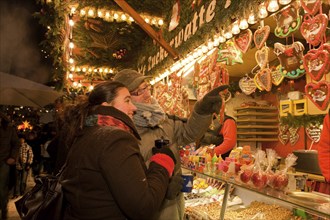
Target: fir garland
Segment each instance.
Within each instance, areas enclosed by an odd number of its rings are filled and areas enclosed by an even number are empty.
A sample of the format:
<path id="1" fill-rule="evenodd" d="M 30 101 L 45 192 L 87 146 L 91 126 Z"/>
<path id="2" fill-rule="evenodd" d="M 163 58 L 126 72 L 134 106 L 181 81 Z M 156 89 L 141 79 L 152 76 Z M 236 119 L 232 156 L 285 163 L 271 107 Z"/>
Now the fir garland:
<path id="1" fill-rule="evenodd" d="M 289 113 L 288 116 L 280 118 L 280 123 L 283 125 L 287 125 L 290 127 L 297 128 L 302 127 L 306 127 L 310 124 L 313 123 L 318 124 L 322 124 L 324 119 L 325 115 L 311 115 L 305 114 L 301 116 L 295 116 Z"/>

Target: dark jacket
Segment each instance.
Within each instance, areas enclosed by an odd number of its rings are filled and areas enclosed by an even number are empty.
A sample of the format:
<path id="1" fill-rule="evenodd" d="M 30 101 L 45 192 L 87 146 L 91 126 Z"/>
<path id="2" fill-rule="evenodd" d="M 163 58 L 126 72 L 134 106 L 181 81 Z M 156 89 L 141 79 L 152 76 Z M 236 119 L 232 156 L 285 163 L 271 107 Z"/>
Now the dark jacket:
<path id="1" fill-rule="evenodd" d="M 148 171 L 140 153 L 138 142 L 139 137 L 133 124 L 129 117 L 113 107 L 100 107 L 91 114 L 109 115 L 121 120 L 132 129 L 133 134 L 115 127 L 109 126 L 99 126 L 85 127 L 72 146 L 68 158 L 67 166 L 62 175 L 62 182 L 66 199 L 69 203 L 66 210 L 65 219 L 77 219 L 81 220 L 86 219 L 151 219 L 155 211 L 159 209 L 165 195 L 169 180 L 169 176 L 167 170 L 161 166 L 155 163 L 151 163 Z"/>
<path id="2" fill-rule="evenodd" d="M 8 123 L 8 125 L 4 126 L 3 124 L 5 123 L 2 123 L 2 126 L 0 123 L 0 163 L 4 162 L 9 158 L 11 158 L 16 159 L 18 152 L 19 146 L 20 146 L 18 137 L 15 129 L 12 125 Z"/>

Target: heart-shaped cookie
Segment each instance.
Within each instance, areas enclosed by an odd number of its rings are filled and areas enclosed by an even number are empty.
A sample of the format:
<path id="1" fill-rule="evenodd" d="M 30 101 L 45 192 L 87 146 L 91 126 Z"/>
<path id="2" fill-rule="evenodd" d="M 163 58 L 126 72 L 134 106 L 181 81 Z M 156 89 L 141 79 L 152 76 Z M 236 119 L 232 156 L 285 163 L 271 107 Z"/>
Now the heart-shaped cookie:
<path id="1" fill-rule="evenodd" d="M 310 125 L 309 123 L 305 129 L 307 135 L 310 139 L 311 140 L 316 143 L 319 142 L 322 129 L 321 128 L 319 124 L 314 123 L 310 123 Z"/>
<path id="2" fill-rule="evenodd" d="M 309 51 L 304 55 L 303 62 L 304 67 L 306 71 L 310 76 L 313 80 L 317 81 L 321 80 L 323 76 L 329 72 L 330 64 L 330 56 L 328 51 L 326 50 L 322 50 L 321 46 L 318 49 Z"/>
<path id="3" fill-rule="evenodd" d="M 316 46 L 320 44 L 325 33 L 328 22 L 328 20 L 327 15 L 323 14 L 319 14 L 312 18 L 307 14 L 304 17 L 304 21 L 301 25 L 300 30 L 302 35 L 306 40 L 309 43 L 314 46 Z"/>
<path id="4" fill-rule="evenodd" d="M 277 86 L 283 81 L 284 77 L 281 73 L 280 70 L 281 69 L 281 65 L 279 65 L 275 68 L 273 68 L 271 72 L 272 82 L 275 86 Z"/>
<path id="5" fill-rule="evenodd" d="M 244 77 L 239 80 L 239 86 L 243 93 L 247 95 L 249 95 L 253 93 L 254 91 L 255 93 L 256 87 L 256 83 L 255 85 L 254 80 L 249 77 Z"/>
<path id="6" fill-rule="evenodd" d="M 265 90 L 269 92 L 270 91 L 271 91 L 272 85 L 271 70 L 269 68 L 265 68 L 261 70 L 257 73 L 258 80 L 258 84 Z"/>
<path id="7" fill-rule="evenodd" d="M 317 83 L 310 82 L 312 83 L 308 83 L 305 87 L 305 93 L 308 99 L 309 98 L 320 110 L 324 110 L 327 109 L 329 101 L 330 93 L 330 83 L 327 81 L 321 81 Z"/>
<path id="8" fill-rule="evenodd" d="M 264 47 L 261 49 L 256 51 L 255 58 L 257 62 L 257 63 L 261 69 L 265 68 L 268 63 L 269 59 L 269 49 L 268 47 Z"/>
<path id="9" fill-rule="evenodd" d="M 321 0 L 300 0 L 301 5 L 305 11 L 309 14 L 314 15 L 319 11 L 321 4 Z"/>
<path id="10" fill-rule="evenodd" d="M 254 82 L 257 88 L 261 91 L 265 90 L 263 86 L 262 87 L 262 83 L 259 78 L 259 71 L 254 77 Z"/>
<path id="11" fill-rule="evenodd" d="M 295 145 L 298 141 L 299 140 L 299 136 L 298 132 L 299 128 L 295 128 L 291 127 L 289 129 L 290 139 L 289 137 L 290 143 L 291 145 Z"/>
<path id="12" fill-rule="evenodd" d="M 289 140 L 289 136 L 288 125 L 279 124 L 279 133 L 278 137 L 280 142 L 284 145 L 286 145 L 287 144 Z"/>
<path id="13" fill-rule="evenodd" d="M 259 26 L 257 30 L 254 33 L 254 42 L 257 48 L 258 49 L 259 49 L 264 46 L 265 43 L 268 38 L 270 31 L 270 26 L 266 25 L 267 26 L 261 27 Z"/>
<path id="14" fill-rule="evenodd" d="M 239 35 L 235 36 L 234 41 L 234 42 L 236 46 L 241 52 L 246 53 L 246 52 L 249 48 L 252 40 L 252 31 L 249 29 L 242 31 Z"/>

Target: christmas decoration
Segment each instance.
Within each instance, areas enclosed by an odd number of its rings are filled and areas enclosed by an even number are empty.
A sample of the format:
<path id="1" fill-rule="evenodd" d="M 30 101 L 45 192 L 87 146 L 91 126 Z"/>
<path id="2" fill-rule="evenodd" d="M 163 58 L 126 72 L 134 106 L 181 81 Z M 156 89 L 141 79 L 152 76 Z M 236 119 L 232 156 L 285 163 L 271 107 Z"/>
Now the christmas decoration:
<path id="1" fill-rule="evenodd" d="M 309 14 L 314 15 L 317 13 L 321 6 L 321 0 L 300 0 L 301 5 L 305 11 Z"/>
<path id="2" fill-rule="evenodd" d="M 309 16 L 311 15 L 305 14 L 303 23 L 302 24 L 300 28 L 301 33 L 308 43 L 309 43 L 314 46 L 316 46 L 320 44 L 325 33 L 327 26 L 328 22 L 328 18 L 327 15 L 323 14 L 319 14 L 314 17 Z"/>
<path id="3" fill-rule="evenodd" d="M 311 82 L 306 85 L 305 88 L 306 97 L 310 99 L 316 107 L 317 107 L 321 110 L 323 110 L 327 109 L 329 103 L 330 93 L 330 83 L 327 81 L 321 81 L 317 83 L 315 83 Z"/>
<path id="4" fill-rule="evenodd" d="M 234 41 L 234 42 L 236 46 L 242 53 L 246 53 L 250 46 L 252 38 L 252 31 L 249 29 L 242 31 L 239 35 L 235 36 Z"/>
<path id="5" fill-rule="evenodd" d="M 283 38 L 287 37 L 298 29 L 301 23 L 301 17 L 300 17 L 297 9 L 292 5 L 289 6 L 289 7 L 283 10 L 276 14 L 275 15 L 277 25 L 274 32 L 277 37 Z"/>
<path id="6" fill-rule="evenodd" d="M 255 83 L 253 79 L 248 76 L 246 76 L 242 78 L 239 81 L 239 86 L 243 93 L 247 95 L 249 95 L 253 93 L 254 91 L 255 93 L 256 88 L 257 88 Z"/>
<path id="7" fill-rule="evenodd" d="M 267 24 L 266 26 L 262 27 L 259 26 L 257 30 L 254 33 L 254 42 L 257 48 L 258 49 L 259 49 L 264 46 L 265 43 L 268 38 L 270 32 L 270 28 Z"/>
<path id="8" fill-rule="evenodd" d="M 313 49 L 308 51 L 304 56 L 303 60 L 303 64 L 306 71 L 310 76 L 313 80 L 317 81 L 321 80 L 323 76 L 329 72 L 330 66 L 330 53 L 329 55 L 330 48 L 329 44 L 324 47 L 325 48 L 329 49 L 328 50 L 324 50 L 322 46 L 317 49 Z"/>

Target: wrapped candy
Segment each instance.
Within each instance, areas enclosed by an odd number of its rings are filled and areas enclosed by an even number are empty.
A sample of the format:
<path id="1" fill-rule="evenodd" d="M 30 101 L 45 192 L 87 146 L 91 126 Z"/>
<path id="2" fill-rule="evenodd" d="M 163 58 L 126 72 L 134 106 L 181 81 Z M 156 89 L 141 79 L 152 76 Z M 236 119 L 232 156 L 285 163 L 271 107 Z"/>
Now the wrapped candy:
<path id="1" fill-rule="evenodd" d="M 253 184 L 256 188 L 261 189 L 265 187 L 267 183 L 267 176 L 265 172 L 263 171 L 262 166 L 262 165 L 267 163 L 266 160 L 266 155 L 264 151 L 260 150 L 259 149 L 256 153 L 255 158 L 255 164 L 254 171 L 251 177 L 251 180 Z"/>
<path id="2" fill-rule="evenodd" d="M 283 170 L 279 171 L 276 173 L 272 184 L 273 188 L 280 190 L 283 190 L 288 184 L 288 177 L 287 173 L 288 169 L 294 165 L 298 157 L 291 153 L 291 154 L 288 155 L 285 160 L 285 167 Z"/>

